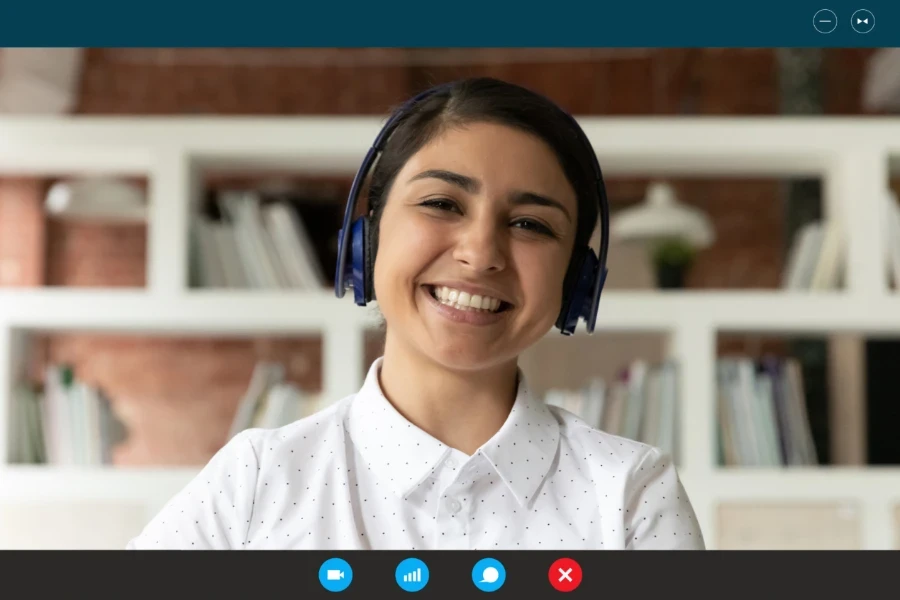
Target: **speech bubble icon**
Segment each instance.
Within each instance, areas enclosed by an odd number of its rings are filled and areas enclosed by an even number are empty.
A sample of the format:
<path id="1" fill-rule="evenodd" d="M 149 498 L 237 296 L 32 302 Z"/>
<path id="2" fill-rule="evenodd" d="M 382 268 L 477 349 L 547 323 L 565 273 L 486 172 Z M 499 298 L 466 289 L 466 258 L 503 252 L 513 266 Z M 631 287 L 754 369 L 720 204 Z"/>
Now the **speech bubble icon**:
<path id="1" fill-rule="evenodd" d="M 480 583 L 492 583 L 496 582 L 499 578 L 499 574 L 498 570 L 494 567 L 488 567 L 484 569 L 482 575 L 482 579 Z"/>

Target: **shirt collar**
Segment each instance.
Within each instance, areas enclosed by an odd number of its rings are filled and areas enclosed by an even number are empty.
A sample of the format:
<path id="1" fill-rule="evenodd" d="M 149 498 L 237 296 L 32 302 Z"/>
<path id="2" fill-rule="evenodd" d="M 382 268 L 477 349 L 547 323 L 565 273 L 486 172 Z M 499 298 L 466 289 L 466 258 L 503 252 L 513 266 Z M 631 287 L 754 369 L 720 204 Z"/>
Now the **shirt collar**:
<path id="1" fill-rule="evenodd" d="M 383 358 L 378 358 L 371 366 L 362 387 L 350 406 L 346 425 L 350 436 L 369 469 L 388 482 L 397 495 L 405 498 L 437 470 L 452 449 L 411 423 L 396 410 L 383 394 L 378 379 Z M 522 506 L 529 503 L 550 471 L 559 445 L 560 426 L 545 403 L 530 394 L 524 377 L 520 370 L 518 391 L 512 410 L 500 430 L 476 452 L 488 460 Z"/>
<path id="2" fill-rule="evenodd" d="M 510 414 L 500 430 L 479 450 L 490 462 L 523 507 L 530 503 L 554 464 L 560 437 L 560 426 L 547 405 L 529 392 L 524 376 L 520 370 L 518 393 Z"/>
<path id="3" fill-rule="evenodd" d="M 350 436 L 367 466 L 381 479 L 386 480 L 398 495 L 405 497 L 437 469 L 450 448 L 406 419 L 384 396 L 378 378 L 383 358 L 377 358 L 371 366 L 361 389 L 352 402 L 347 417 L 347 425 Z"/>

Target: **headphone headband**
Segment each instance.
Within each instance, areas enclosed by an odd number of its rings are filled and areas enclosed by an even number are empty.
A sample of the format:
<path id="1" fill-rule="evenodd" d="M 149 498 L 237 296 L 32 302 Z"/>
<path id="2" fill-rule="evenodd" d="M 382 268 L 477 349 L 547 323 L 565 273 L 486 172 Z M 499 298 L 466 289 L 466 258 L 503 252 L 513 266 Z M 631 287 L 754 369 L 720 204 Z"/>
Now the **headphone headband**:
<path id="1" fill-rule="evenodd" d="M 356 305 L 365 306 L 371 299 L 371 282 L 373 257 L 369 251 L 368 216 L 364 215 L 353 221 L 363 182 L 401 120 L 414 107 L 424 100 L 454 85 L 450 83 L 436 86 L 420 93 L 407 101 L 390 116 L 366 154 L 352 183 L 338 240 L 338 252 L 335 276 L 335 295 L 341 299 L 349 288 L 353 288 Z M 594 174 L 598 197 L 601 236 L 599 252 L 595 255 L 588 240 L 584 248 L 576 248 L 568 270 L 562 306 L 556 325 L 564 335 L 573 335 L 579 318 L 584 319 L 588 333 L 594 332 L 600 298 L 608 271 L 606 266 L 609 241 L 609 215 L 608 200 L 600 164 L 588 138 L 574 117 L 557 106 L 561 113 L 565 115 L 586 151 Z M 577 259 L 582 264 L 573 264 Z"/>

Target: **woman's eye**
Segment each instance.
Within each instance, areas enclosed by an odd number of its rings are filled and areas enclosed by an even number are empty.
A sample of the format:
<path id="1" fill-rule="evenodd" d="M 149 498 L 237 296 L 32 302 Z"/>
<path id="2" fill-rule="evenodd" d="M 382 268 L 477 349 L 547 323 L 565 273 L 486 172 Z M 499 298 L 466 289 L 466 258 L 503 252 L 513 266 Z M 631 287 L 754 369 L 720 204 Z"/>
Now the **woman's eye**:
<path id="1" fill-rule="evenodd" d="M 513 223 L 513 226 L 543 235 L 555 237 L 555 233 L 548 227 L 540 222 L 529 219 L 523 219 Z"/>
<path id="2" fill-rule="evenodd" d="M 422 203 L 423 206 L 432 207 L 444 211 L 458 211 L 456 204 L 450 200 L 438 198 L 439 199 L 428 199 Z"/>

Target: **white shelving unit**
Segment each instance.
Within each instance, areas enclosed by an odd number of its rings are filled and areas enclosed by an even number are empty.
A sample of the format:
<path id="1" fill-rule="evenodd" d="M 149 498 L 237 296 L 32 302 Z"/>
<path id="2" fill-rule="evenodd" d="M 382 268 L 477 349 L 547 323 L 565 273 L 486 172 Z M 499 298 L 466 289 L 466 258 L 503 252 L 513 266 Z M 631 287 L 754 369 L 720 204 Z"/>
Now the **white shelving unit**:
<path id="1" fill-rule="evenodd" d="M 860 512 L 863 548 L 892 549 L 895 537 L 894 510 L 900 503 L 900 468 L 720 469 L 715 466 L 715 338 L 720 332 L 829 333 L 843 331 L 890 335 L 900 333 L 900 298 L 888 290 L 884 250 L 884 195 L 892 165 L 900 166 L 900 119 L 682 118 L 629 119 L 583 118 L 582 123 L 599 156 L 606 176 L 808 176 L 821 178 L 825 186 L 826 216 L 845 225 L 847 288 L 823 293 L 737 292 L 607 292 L 601 302 L 597 336 L 613 330 L 662 332 L 671 338 L 670 355 L 681 363 L 681 472 L 711 548 L 716 546 L 716 504 L 724 500 L 790 502 L 846 501 Z M 18 361 L 18 337 L 32 331 L 65 330 L 158 333 L 248 334 L 318 332 L 324 339 L 323 392 L 334 399 L 354 392 L 362 382 L 364 330 L 373 324 L 371 314 L 328 292 L 213 292 L 187 288 L 189 206 L 201 173 L 233 168 L 352 175 L 383 122 L 376 118 L 78 118 L 0 120 L 0 174 L 120 174 L 149 178 L 148 288 L 137 290 L 32 289 L 0 290 L 0 447 L 6 449 L 7 408 Z M 132 469 L 5 465 L 0 468 L 0 498 L 41 501 L 50 499 L 135 501 L 146 507 L 148 517 L 195 474 L 195 469 Z"/>

